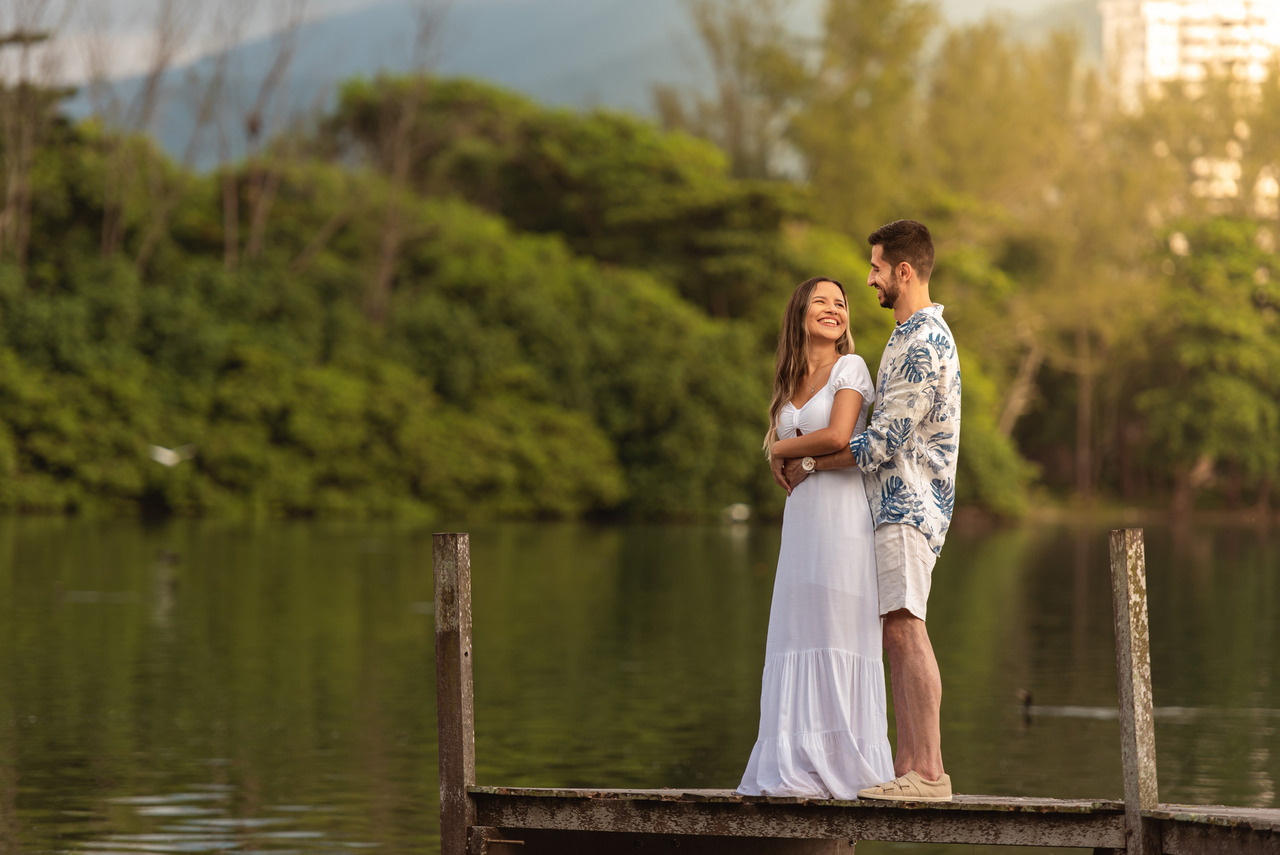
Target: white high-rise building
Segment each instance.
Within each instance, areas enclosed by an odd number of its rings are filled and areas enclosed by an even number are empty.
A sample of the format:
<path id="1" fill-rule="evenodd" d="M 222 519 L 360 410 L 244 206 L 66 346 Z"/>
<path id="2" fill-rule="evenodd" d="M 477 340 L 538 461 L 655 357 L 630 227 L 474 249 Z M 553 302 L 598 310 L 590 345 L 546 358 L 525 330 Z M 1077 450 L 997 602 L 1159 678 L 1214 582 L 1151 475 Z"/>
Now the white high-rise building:
<path id="1" fill-rule="evenodd" d="M 1175 81 L 1199 82 L 1214 74 L 1224 73 L 1240 81 L 1260 82 L 1265 79 L 1275 58 L 1280 54 L 1280 0 L 1098 0 L 1103 22 L 1103 45 L 1105 65 L 1125 104 L 1136 107 L 1142 92 L 1153 85 Z"/>

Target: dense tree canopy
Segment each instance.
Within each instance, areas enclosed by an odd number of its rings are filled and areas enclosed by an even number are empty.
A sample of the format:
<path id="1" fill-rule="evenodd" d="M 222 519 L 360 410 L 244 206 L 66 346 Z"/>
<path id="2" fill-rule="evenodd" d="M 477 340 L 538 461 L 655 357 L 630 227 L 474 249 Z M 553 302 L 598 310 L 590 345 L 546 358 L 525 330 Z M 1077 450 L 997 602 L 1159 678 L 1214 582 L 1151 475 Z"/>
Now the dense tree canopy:
<path id="1" fill-rule="evenodd" d="M 1280 72 L 1260 87 L 1226 75 L 1152 92 L 1136 113 L 1118 109 L 1105 80 L 1082 60 L 1077 37 L 1064 31 L 1035 43 L 1014 39 L 994 20 L 943 30 L 931 5 L 900 0 L 828 1 L 823 31 L 815 40 L 790 30 L 773 0 L 689 0 L 718 80 L 711 94 L 658 93 L 665 123 L 710 137 L 736 158 L 742 175 L 758 171 L 761 150 L 773 154 L 764 172 L 808 177 L 815 223 L 853 236 L 885 218 L 910 215 L 930 223 L 939 242 L 933 297 L 946 305 L 958 338 L 991 381 L 987 401 L 997 435 L 1011 438 L 1053 492 L 1090 502 L 1097 492 L 1163 504 L 1165 485 L 1178 483 L 1178 506 L 1190 508 L 1195 491 L 1209 489 L 1227 501 L 1267 500 L 1277 464 L 1264 457 L 1247 464 L 1225 448 L 1187 463 L 1156 451 L 1161 442 L 1234 424 L 1236 442 L 1271 423 L 1261 387 L 1218 409 L 1219 398 L 1189 399 L 1172 366 L 1187 368 L 1186 348 L 1230 352 L 1222 324 L 1195 324 L 1175 337 L 1156 334 L 1197 303 L 1202 320 L 1212 300 L 1249 341 L 1271 333 L 1249 276 L 1274 276 L 1274 246 L 1254 258 L 1240 241 L 1203 240 L 1227 232 L 1271 234 L 1280 211 L 1280 134 L 1275 133 L 1280 99 Z M 1185 259 L 1167 243 L 1174 222 L 1197 249 Z M 1263 375 L 1280 371 L 1270 349 L 1251 348 Z M 966 451 L 986 441 L 968 432 L 974 410 L 966 394 Z M 1215 296 L 1192 298 L 1186 291 L 1210 289 L 1217 280 Z M 1161 413 L 1170 417 L 1160 430 L 1148 420 Z M 1193 277 L 1186 270 L 1192 258 L 1204 268 Z"/>
<path id="2" fill-rule="evenodd" d="M 378 197 L 394 191 L 372 176 L 359 181 L 322 164 L 299 164 L 277 176 L 273 221 L 261 264 L 228 273 L 217 254 L 214 179 L 192 177 L 169 238 L 144 275 L 123 257 L 100 259 L 87 233 L 82 254 L 65 250 L 76 243 L 76 224 L 47 220 L 65 209 L 92 220 L 93 199 L 66 205 L 51 194 L 37 213 L 38 233 L 63 237 L 32 243 L 29 271 L 6 264 L 0 284 L 5 428 L 0 435 L 6 506 L 29 509 L 128 507 L 174 512 L 403 513 L 415 507 L 558 515 L 624 508 L 664 515 L 697 515 L 736 500 L 752 500 L 759 489 L 757 402 L 767 365 L 747 326 L 708 318 L 653 276 L 575 257 L 557 237 L 514 234 L 505 223 L 461 201 L 416 200 L 389 323 L 379 330 L 361 314 L 361 291 L 376 238 Z M 92 138 L 61 150 L 49 167 L 71 173 L 93 160 Z M 197 447 L 194 459 L 167 470 L 148 458 L 149 445 Z M 349 224 L 308 257 L 308 243 L 340 214 Z"/>
<path id="3" fill-rule="evenodd" d="M 704 518 L 739 500 L 771 514 L 782 505 L 760 456 L 772 352 L 784 300 L 798 281 L 818 273 L 845 281 L 858 348 L 874 370 L 892 321 L 865 287 L 867 230 L 898 215 L 926 220 L 939 245 L 932 290 L 958 337 L 966 383 L 958 506 L 1016 515 L 1038 481 L 1042 498 L 1101 497 L 1182 506 L 1268 502 L 1280 463 L 1271 438 L 1280 425 L 1276 307 L 1280 84 L 1250 90 L 1226 79 L 1167 89 L 1134 114 L 1117 110 L 1069 35 L 1024 44 L 992 22 L 944 32 L 927 2 L 832 0 L 816 37 L 787 32 L 777 0 L 696 0 L 690 4 L 716 70 L 716 93 L 660 92 L 665 130 L 635 116 L 551 109 L 485 84 L 415 75 L 351 81 L 315 125 L 276 136 L 247 161 L 201 175 L 182 167 L 142 138 L 93 122 L 75 125 L 56 114 L 59 92 L 25 79 L 0 90 L 0 508 L 25 510 L 213 514 L 476 514 Z"/>
<path id="4" fill-rule="evenodd" d="M 388 175 L 394 169 L 387 156 L 386 117 L 411 108 L 414 144 L 410 180 L 421 195 L 455 195 L 503 217 L 519 230 L 559 235 L 574 252 L 606 262 L 649 271 L 675 284 L 684 297 L 713 315 L 741 317 L 755 311 L 763 298 L 795 275 L 786 257 L 782 224 L 797 217 L 800 195 L 787 185 L 732 178 L 724 155 L 714 147 L 681 133 L 664 133 L 641 119 L 609 112 L 577 113 L 540 107 L 511 93 L 468 80 L 440 80 L 421 88 L 411 76 L 352 82 L 343 90 L 337 110 L 323 124 L 318 149 L 326 155 L 369 163 Z"/>

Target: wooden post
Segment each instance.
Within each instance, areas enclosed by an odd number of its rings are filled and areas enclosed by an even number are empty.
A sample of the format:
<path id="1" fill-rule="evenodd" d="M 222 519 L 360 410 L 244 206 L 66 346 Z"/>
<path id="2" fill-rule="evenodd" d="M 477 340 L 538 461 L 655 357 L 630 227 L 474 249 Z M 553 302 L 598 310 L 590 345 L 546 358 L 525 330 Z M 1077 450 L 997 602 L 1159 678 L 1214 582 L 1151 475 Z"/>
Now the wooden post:
<path id="1" fill-rule="evenodd" d="M 1122 749 L 1127 851 L 1132 855 L 1159 855 L 1158 825 L 1143 821 L 1142 810 L 1156 810 L 1158 804 L 1156 765 L 1143 536 L 1140 529 L 1111 530 L 1110 548 Z"/>
<path id="2" fill-rule="evenodd" d="M 468 828 L 476 824 L 476 807 L 467 789 L 475 784 L 475 757 L 469 535 L 465 533 L 438 533 L 433 536 L 433 546 L 438 734 L 439 751 L 441 855 L 467 855 Z"/>

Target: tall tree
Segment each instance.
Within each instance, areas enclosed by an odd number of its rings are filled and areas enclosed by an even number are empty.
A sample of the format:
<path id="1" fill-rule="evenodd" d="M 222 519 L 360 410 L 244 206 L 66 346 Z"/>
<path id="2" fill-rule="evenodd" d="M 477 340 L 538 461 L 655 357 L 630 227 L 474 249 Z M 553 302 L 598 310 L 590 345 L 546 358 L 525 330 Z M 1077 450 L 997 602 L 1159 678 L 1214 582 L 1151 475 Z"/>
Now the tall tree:
<path id="1" fill-rule="evenodd" d="M 788 26 L 788 18 L 795 5 L 794 0 L 685 0 L 710 68 L 713 85 L 711 93 L 685 92 L 668 84 L 655 87 L 654 97 L 664 127 L 686 131 L 715 143 L 728 155 L 733 176 L 760 179 L 773 176 L 784 168 L 782 141 L 794 88 L 794 57 L 801 47 L 797 34 Z"/>
<path id="2" fill-rule="evenodd" d="M 11 31 L 0 30 L 0 61 L 11 57 L 14 61 L 5 65 L 14 72 L 7 82 L 0 73 L 0 260 L 7 255 L 14 258 L 20 270 L 26 266 L 31 237 L 32 173 L 37 155 L 57 121 L 57 104 L 68 92 L 51 84 L 49 70 L 36 54 L 37 47 L 48 44 L 50 33 L 40 28 L 44 18 L 46 2 L 28 2 L 15 5 L 16 18 Z"/>
<path id="3" fill-rule="evenodd" d="M 798 78 L 796 110 L 789 120 L 786 138 L 798 153 L 815 198 L 815 208 L 823 222 L 854 236 L 864 236 L 886 219 L 899 217 L 910 197 L 905 178 L 910 168 L 920 133 L 919 85 L 923 47 L 938 22 L 933 5 L 915 0 L 828 0 L 821 36 L 810 48 L 792 58 L 794 65 L 788 75 Z"/>
<path id="4" fill-rule="evenodd" d="M 89 96 L 97 114 L 107 122 L 130 133 L 143 132 L 149 128 L 161 101 L 164 77 L 191 37 L 201 11 L 193 0 L 159 0 L 153 27 L 153 40 L 147 66 L 136 95 L 128 105 L 120 105 L 115 98 L 110 81 L 113 57 L 109 45 L 109 29 L 100 18 L 90 50 L 90 75 Z M 136 147 L 116 135 L 107 134 L 103 140 L 107 155 L 103 177 L 103 219 L 101 237 L 101 253 L 108 259 L 120 250 L 131 222 L 130 192 L 140 170 L 156 163 L 149 159 L 138 161 Z M 155 186 L 163 177 L 153 173 L 142 178 Z M 97 9 L 92 14 L 106 16 L 105 10 Z"/>
<path id="5" fill-rule="evenodd" d="M 419 127 L 420 115 L 429 85 L 428 70 L 433 60 L 445 7 L 434 0 L 419 0 L 416 10 L 415 35 L 411 50 L 411 63 L 417 73 L 407 78 L 404 85 L 394 90 L 396 96 L 383 100 L 377 125 L 379 156 L 394 189 L 408 186 L 413 168 L 423 155 L 424 140 Z M 392 290 L 398 269 L 408 217 L 400 193 L 392 192 L 387 194 L 377 259 L 368 284 L 364 303 L 367 316 L 378 325 L 384 323 L 390 306 Z"/>
<path id="6" fill-rule="evenodd" d="M 951 32 L 937 53 L 928 94 L 922 159 L 915 178 L 949 215 L 947 231 L 973 271 L 992 264 L 1001 275 L 962 276 L 962 313 L 979 331 L 980 348 L 1002 389 L 999 430 L 1014 435 L 1024 414 L 1052 409 L 1055 416 L 1032 426 L 1031 431 L 1052 430 L 1051 455 L 1057 460 L 1063 438 L 1074 444 L 1070 480 L 1078 496 L 1088 501 L 1098 480 L 1100 462 L 1098 425 L 1102 415 L 1100 383 L 1116 343 L 1141 325 L 1151 308 L 1151 286 L 1145 264 L 1150 226 L 1145 208 L 1168 177 L 1161 164 L 1135 154 L 1142 144 L 1124 136 L 1125 118 L 1106 114 L 1095 76 L 1081 64 L 1076 37 L 1057 32 L 1039 44 L 1014 41 L 1001 26 L 990 22 Z M 1034 450 L 1046 437 L 1019 437 Z M 1049 386 L 1062 391 L 1046 400 L 1043 390 Z M 1115 294 L 1128 295 L 1118 308 Z M 1062 425 L 1074 427 L 1064 437 Z"/>
<path id="7" fill-rule="evenodd" d="M 1137 412 L 1145 418 L 1145 439 L 1158 467 L 1172 473 L 1174 509 L 1191 510 L 1196 493 L 1230 470 L 1240 474 L 1265 505 L 1274 476 L 1280 469 L 1280 448 L 1274 440 L 1280 433 L 1280 267 L 1257 222 L 1241 218 L 1216 218 L 1201 225 L 1191 224 L 1170 234 L 1169 248 L 1156 259 L 1170 272 L 1170 286 L 1149 334 L 1155 356 L 1143 367 L 1141 387 L 1134 389 Z"/>
<path id="8" fill-rule="evenodd" d="M 659 90 L 659 108 L 667 122 L 710 139 L 729 153 L 736 175 L 789 175 L 803 178 L 812 192 L 814 217 L 837 231 L 862 236 L 898 212 L 909 194 L 904 178 L 913 159 L 919 127 L 919 85 L 923 48 L 939 20 L 932 4 L 920 0 L 825 0 L 817 34 L 805 34 L 787 26 L 788 4 L 779 0 L 690 0 L 689 6 L 715 76 L 715 92 L 709 97 L 694 93 L 683 99 L 670 90 Z"/>

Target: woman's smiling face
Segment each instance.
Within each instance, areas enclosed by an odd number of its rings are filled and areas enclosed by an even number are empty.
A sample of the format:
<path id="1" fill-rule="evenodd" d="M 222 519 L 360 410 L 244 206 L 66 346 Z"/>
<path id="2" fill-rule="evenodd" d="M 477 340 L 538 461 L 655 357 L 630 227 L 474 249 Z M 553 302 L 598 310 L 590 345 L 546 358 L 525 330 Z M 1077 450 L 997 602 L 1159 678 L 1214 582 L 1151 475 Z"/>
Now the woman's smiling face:
<path id="1" fill-rule="evenodd" d="M 823 341 L 838 342 L 848 327 L 848 315 L 845 295 L 840 287 L 828 280 L 816 284 L 811 296 L 806 317 L 806 329 L 812 341 Z"/>

